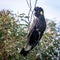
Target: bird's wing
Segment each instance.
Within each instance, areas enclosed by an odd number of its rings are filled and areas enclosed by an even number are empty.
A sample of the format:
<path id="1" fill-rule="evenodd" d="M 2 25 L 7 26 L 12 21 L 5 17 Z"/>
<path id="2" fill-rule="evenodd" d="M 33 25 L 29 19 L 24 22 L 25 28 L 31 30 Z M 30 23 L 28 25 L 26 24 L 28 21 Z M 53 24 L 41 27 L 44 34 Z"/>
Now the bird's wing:
<path id="1" fill-rule="evenodd" d="M 36 27 L 36 21 L 38 20 L 34 20 L 31 26 L 30 27 L 29 34 L 28 32 L 27 39 L 27 44 L 25 49 L 28 50 L 30 50 L 36 46 L 42 36 L 42 33 L 38 30 L 40 29 Z"/>
<path id="2" fill-rule="evenodd" d="M 43 33 L 40 32 L 36 30 L 35 29 L 29 37 L 27 43 L 25 50 L 28 51 L 32 49 L 37 45 L 43 34 Z"/>

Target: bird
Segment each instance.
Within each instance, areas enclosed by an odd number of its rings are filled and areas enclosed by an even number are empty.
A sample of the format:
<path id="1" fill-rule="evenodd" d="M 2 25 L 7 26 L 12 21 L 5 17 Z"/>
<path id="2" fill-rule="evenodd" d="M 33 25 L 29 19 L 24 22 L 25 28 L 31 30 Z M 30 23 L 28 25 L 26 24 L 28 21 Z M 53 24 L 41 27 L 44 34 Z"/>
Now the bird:
<path id="1" fill-rule="evenodd" d="M 32 22 L 29 28 L 29 32 L 27 34 L 27 38 L 26 36 L 27 41 L 25 46 L 21 49 L 20 54 L 24 56 L 25 58 L 29 52 L 38 44 L 41 39 L 46 28 L 46 23 L 44 15 L 44 11 L 42 7 L 35 7 L 34 10 L 34 15 L 35 17 Z"/>

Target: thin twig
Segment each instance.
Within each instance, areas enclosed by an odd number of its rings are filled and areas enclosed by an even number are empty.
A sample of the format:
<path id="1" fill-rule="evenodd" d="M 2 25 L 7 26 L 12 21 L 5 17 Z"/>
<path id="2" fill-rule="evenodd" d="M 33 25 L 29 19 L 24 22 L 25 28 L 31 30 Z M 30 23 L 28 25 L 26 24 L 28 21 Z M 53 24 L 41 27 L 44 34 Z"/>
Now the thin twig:
<path id="1" fill-rule="evenodd" d="M 28 2 L 28 0 L 26 0 L 28 6 L 30 9 L 30 6 Z"/>
<path id="2" fill-rule="evenodd" d="M 34 6 L 34 8 L 35 8 L 38 0 L 36 0 Z M 34 9 L 33 9 L 32 13 L 31 14 L 31 19 L 32 21 L 32 17 Z"/>

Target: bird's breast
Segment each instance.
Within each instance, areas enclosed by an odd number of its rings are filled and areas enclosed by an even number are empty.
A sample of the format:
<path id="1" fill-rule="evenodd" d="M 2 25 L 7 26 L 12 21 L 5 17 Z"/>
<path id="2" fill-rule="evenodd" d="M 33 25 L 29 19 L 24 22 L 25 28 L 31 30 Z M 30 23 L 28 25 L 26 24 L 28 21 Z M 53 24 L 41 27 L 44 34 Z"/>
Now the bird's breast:
<path id="1" fill-rule="evenodd" d="M 36 24 L 36 28 L 39 28 L 40 31 L 44 31 L 46 28 L 46 23 L 44 18 L 41 18 L 37 20 Z"/>

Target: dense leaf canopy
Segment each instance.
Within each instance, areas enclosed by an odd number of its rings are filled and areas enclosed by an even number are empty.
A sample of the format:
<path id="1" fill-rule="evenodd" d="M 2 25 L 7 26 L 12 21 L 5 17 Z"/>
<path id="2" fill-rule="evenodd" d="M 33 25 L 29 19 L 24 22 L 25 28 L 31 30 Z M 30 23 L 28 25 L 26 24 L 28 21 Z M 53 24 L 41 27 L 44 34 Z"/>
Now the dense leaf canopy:
<path id="1" fill-rule="evenodd" d="M 26 58 L 25 58 L 19 54 L 22 47 L 25 45 L 26 41 L 26 37 L 28 30 L 30 24 L 28 20 L 29 17 L 24 14 L 24 13 L 17 15 L 18 14 L 13 14 L 11 11 L 7 10 L 4 10 L 0 11 L 0 60 L 4 60 L 2 59 L 7 60 L 33 60 L 41 58 L 38 56 L 36 57 L 37 52 L 38 54 L 37 46 L 30 52 Z M 46 18 L 47 23 L 47 27 L 45 32 L 40 42 L 40 46 L 39 44 L 41 51 L 40 52 L 42 56 L 43 60 L 54 60 L 56 56 L 57 58 L 58 54 L 58 50 L 57 52 L 58 47 L 58 43 L 60 43 L 59 39 L 60 41 L 60 33 L 59 28 L 56 27 L 56 23 L 53 22 L 55 21 L 50 21 L 47 19 Z"/>

